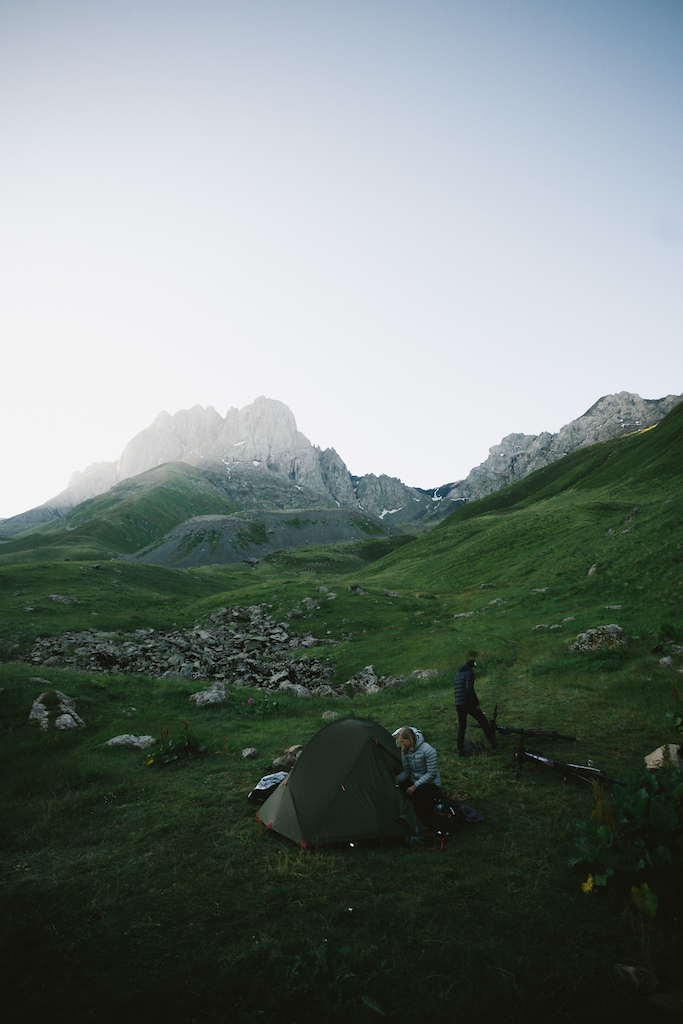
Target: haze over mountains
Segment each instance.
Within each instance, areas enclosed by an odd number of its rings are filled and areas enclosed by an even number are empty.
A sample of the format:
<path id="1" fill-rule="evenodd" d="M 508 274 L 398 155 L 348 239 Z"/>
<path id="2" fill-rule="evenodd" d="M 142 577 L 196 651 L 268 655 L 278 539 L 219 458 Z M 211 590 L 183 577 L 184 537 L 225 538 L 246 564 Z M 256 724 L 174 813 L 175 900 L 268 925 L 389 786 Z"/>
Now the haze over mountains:
<path id="1" fill-rule="evenodd" d="M 671 395 L 652 401 L 627 392 L 602 397 L 586 412 L 554 434 L 546 432 L 539 435 L 510 434 L 490 449 L 489 459 L 471 471 L 465 480 L 437 485 L 430 491 L 409 486 L 396 478 L 380 475 L 353 476 L 334 448 L 322 450 L 297 430 L 294 414 L 281 402 L 263 397 L 240 410 L 231 408 L 224 418 L 212 407 L 197 406 L 171 415 L 165 411 L 126 445 L 118 461 L 97 463 L 73 475 L 66 489 L 39 507 L 0 522 L 3 534 L 15 535 L 33 526 L 59 519 L 87 499 L 104 494 L 117 485 L 166 464 L 179 463 L 211 472 L 213 482 L 221 478 L 223 488 L 241 508 L 279 509 L 312 507 L 349 509 L 382 521 L 386 527 L 428 526 L 442 519 L 457 503 L 486 496 L 581 447 L 653 426 L 681 401 L 682 396 Z"/>

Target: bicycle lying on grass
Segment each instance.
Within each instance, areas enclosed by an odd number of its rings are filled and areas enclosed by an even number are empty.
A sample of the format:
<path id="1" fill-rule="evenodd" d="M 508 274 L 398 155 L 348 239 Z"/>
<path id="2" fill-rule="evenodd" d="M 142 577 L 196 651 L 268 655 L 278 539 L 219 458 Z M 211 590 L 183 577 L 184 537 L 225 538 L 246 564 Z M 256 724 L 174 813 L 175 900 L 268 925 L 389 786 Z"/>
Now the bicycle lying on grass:
<path id="1" fill-rule="evenodd" d="M 542 765 L 560 773 L 563 779 L 574 778 L 590 783 L 606 786 L 617 785 L 625 787 L 626 783 L 609 775 L 602 770 L 596 767 L 589 760 L 586 766 L 567 762 L 521 747 L 521 742 L 519 748 L 515 749 L 513 755 L 515 771 L 515 781 L 517 781 L 521 767 L 526 762 Z"/>
<path id="2" fill-rule="evenodd" d="M 515 772 L 515 781 L 518 780 L 520 770 L 525 762 L 538 764 L 559 772 L 563 779 L 573 778 L 590 783 L 607 786 L 616 785 L 624 786 L 626 783 L 611 776 L 593 765 L 591 761 L 584 765 L 567 762 L 529 749 L 524 746 L 525 737 L 553 741 L 565 741 L 576 742 L 576 737 L 565 735 L 553 730 L 538 728 L 519 728 L 502 726 L 497 723 L 498 706 L 496 704 L 491 721 L 491 725 L 495 731 L 504 735 L 513 734 L 519 736 L 518 744 L 513 753 Z"/>
<path id="3" fill-rule="evenodd" d="M 554 730 L 550 730 L 539 728 L 517 728 L 499 725 L 497 722 L 498 706 L 496 705 L 490 723 L 494 730 L 504 735 L 513 734 L 518 734 L 522 737 L 529 737 L 553 741 L 555 740 L 575 742 L 577 738 L 572 736 L 564 735 Z"/>

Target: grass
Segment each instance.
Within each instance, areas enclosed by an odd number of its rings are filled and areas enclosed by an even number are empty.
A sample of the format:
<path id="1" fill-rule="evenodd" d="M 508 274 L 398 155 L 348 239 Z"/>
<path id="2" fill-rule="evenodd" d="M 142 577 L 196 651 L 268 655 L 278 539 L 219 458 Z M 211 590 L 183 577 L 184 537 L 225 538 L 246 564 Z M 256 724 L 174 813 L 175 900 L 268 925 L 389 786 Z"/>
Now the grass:
<path id="1" fill-rule="evenodd" d="M 500 725 L 554 728 L 578 741 L 545 743 L 544 754 L 593 763 L 620 779 L 628 776 L 657 745 L 680 740 L 671 717 L 681 657 L 670 667 L 659 663 L 670 641 L 682 644 L 680 459 L 667 417 L 655 430 L 572 456 L 499 495 L 470 504 L 423 537 L 280 552 L 257 565 L 183 571 L 112 561 L 40 561 L 0 565 L 0 768 L 2 779 L 0 970 L 5 1014 L 15 1024 L 46 1018 L 57 1021 L 292 1022 L 397 1020 L 410 1012 L 469 1023 L 592 1021 L 648 1022 L 662 1019 L 648 997 L 624 990 L 611 974 L 615 963 L 648 966 L 666 985 L 677 982 L 681 955 L 680 902 L 663 899 L 654 919 L 639 910 L 626 883 L 584 893 L 587 868 L 570 868 L 580 824 L 590 821 L 595 804 L 590 789 L 528 764 L 515 775 L 510 737 L 502 755 L 457 759 L 451 681 L 459 662 L 472 654 L 483 667 L 476 684 L 485 712 L 497 705 Z M 259 826 L 245 796 L 281 752 L 315 734 L 327 709 L 371 718 L 390 728 L 416 724 L 437 749 L 444 785 L 485 816 L 443 846 L 365 845 L 305 852 Z M 308 596 L 321 604 L 288 628 L 334 641 L 309 652 L 333 662 L 338 683 L 372 662 L 380 674 L 406 675 L 418 668 L 436 669 L 438 675 L 352 701 L 308 700 L 277 694 L 277 706 L 249 705 L 249 691 L 233 688 L 227 706 L 198 709 L 187 700 L 202 682 L 80 672 L 26 663 L 35 637 L 79 629 L 171 629 L 205 621 L 217 607 L 263 603 L 277 622 Z M 182 739 L 186 725 L 207 750 L 162 767 L 146 753 L 102 746 L 120 732 Z M 87 728 L 71 733 L 43 732 L 27 723 L 33 699 L 50 687 L 72 696 Z M 627 632 L 628 646 L 621 652 L 580 656 L 567 648 L 579 631 L 615 620 Z M 257 760 L 243 760 L 244 747 L 257 747 Z M 54 594 L 78 598 L 69 604 L 52 601 Z M 644 486 L 638 465 L 657 486 Z"/>

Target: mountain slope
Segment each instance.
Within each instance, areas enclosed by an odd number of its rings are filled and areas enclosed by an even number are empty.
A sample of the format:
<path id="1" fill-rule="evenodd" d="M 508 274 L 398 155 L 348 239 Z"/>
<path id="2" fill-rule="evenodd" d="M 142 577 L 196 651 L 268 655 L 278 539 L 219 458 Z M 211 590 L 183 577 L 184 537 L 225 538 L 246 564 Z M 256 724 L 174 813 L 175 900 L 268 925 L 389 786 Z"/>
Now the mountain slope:
<path id="1" fill-rule="evenodd" d="M 397 533 L 396 527 L 357 511 L 329 507 L 329 499 L 288 481 L 262 467 L 238 466 L 228 475 L 212 467 L 195 468 L 182 463 L 166 463 L 113 487 L 104 494 L 85 501 L 57 520 L 32 529 L 0 546 L 0 564 L 36 561 L 103 559 L 134 556 L 137 560 L 176 567 L 241 561 L 277 550 L 311 544 L 335 543 L 373 536 L 387 536 Z"/>
<path id="2" fill-rule="evenodd" d="M 657 599 L 665 603 L 670 613 L 680 616 L 683 579 L 683 408 L 680 404 L 654 428 L 583 449 L 499 492 L 457 508 L 444 522 L 406 547 L 365 569 L 361 576 L 392 587 L 408 586 L 440 589 L 477 588 L 483 584 L 511 587 L 576 587 L 600 585 L 606 602 L 622 600 L 630 587 L 656 586 Z M 477 605 L 484 606 L 484 594 Z"/>
<path id="3" fill-rule="evenodd" d="M 467 478 L 452 486 L 447 495 L 448 499 L 473 500 L 482 498 L 524 478 L 533 472 L 557 461 L 576 451 L 608 439 L 621 436 L 653 426 L 681 402 L 681 396 L 671 395 L 655 400 L 643 399 L 637 395 L 625 392 L 602 397 L 582 415 L 564 426 L 556 433 L 543 432 L 539 435 L 509 434 L 497 445 L 491 446 L 489 458 L 471 471 Z"/>
<path id="4" fill-rule="evenodd" d="M 257 560 L 266 555 L 294 548 L 351 542 L 372 537 L 384 537 L 396 533 L 373 518 L 345 509 L 296 509 L 287 511 L 244 511 L 229 515 L 203 515 L 192 518 L 171 530 L 160 540 L 131 555 L 121 556 L 126 560 L 180 568 L 219 564 L 224 565 Z"/>
<path id="5" fill-rule="evenodd" d="M 591 409 L 555 434 L 528 435 L 512 434 L 491 449 L 489 459 L 471 471 L 466 480 L 426 490 L 405 485 L 401 480 L 383 475 L 352 476 L 335 449 L 320 450 L 298 431 L 291 411 L 284 404 L 262 397 L 241 410 L 231 409 L 223 419 L 211 406 L 207 409 L 198 406 L 170 415 L 164 412 L 127 444 L 118 462 L 93 464 L 82 473 L 75 473 L 66 489 L 44 505 L 0 522 L 3 537 L 16 536 L 38 525 L 58 520 L 85 500 L 107 492 L 119 483 L 169 463 L 180 463 L 213 473 L 213 482 L 234 494 L 236 481 L 246 482 L 236 500 L 239 508 L 269 507 L 270 493 L 279 488 L 296 488 L 307 493 L 309 507 L 338 507 L 359 511 L 414 533 L 433 527 L 458 505 L 496 491 L 579 448 L 656 423 L 681 400 L 676 395 L 650 401 L 624 392 L 601 398 Z M 302 507 L 302 501 L 290 500 L 291 507 Z M 280 499 L 272 507 L 288 507 Z"/>
<path id="6" fill-rule="evenodd" d="M 249 491 L 256 507 L 264 507 L 257 491 L 274 487 L 298 488 L 309 494 L 308 504 L 312 507 L 340 507 L 360 511 L 379 518 L 389 515 L 397 521 L 407 523 L 419 522 L 434 507 L 433 493 L 406 486 L 399 479 L 369 474 L 360 478 L 353 477 L 334 449 L 320 450 L 297 430 L 293 414 L 283 403 L 262 397 L 240 410 L 230 409 L 224 419 L 212 408 L 195 407 L 172 415 L 161 412 L 152 423 L 129 442 L 116 463 L 97 463 L 74 475 L 66 489 L 43 506 L 1 522 L 4 535 L 14 536 L 31 527 L 60 518 L 85 500 L 107 492 L 116 485 L 165 464 L 178 463 L 212 472 L 218 485 L 234 491 L 234 478 L 250 480 Z M 300 507 L 301 501 L 291 501 L 292 507 Z M 244 501 L 240 507 L 251 507 Z"/>

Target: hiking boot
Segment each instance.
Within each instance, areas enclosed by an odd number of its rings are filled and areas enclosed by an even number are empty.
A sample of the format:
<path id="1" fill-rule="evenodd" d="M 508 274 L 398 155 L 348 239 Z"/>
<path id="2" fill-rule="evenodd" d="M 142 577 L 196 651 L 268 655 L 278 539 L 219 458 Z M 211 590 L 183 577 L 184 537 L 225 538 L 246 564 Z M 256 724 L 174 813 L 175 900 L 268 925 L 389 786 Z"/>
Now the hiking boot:
<path id="1" fill-rule="evenodd" d="M 495 746 L 493 747 L 491 752 L 495 754 L 496 753 L 500 753 L 498 752 L 502 751 L 504 746 L 502 742 L 500 742 Z"/>

